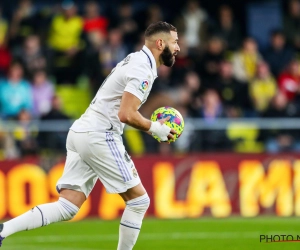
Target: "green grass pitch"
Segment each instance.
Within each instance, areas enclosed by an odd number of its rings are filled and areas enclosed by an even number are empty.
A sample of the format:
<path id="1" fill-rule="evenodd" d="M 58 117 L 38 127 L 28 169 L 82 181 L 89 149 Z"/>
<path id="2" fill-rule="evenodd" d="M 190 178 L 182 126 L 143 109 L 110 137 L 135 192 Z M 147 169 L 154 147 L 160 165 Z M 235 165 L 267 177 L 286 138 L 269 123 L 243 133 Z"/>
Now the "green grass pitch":
<path id="1" fill-rule="evenodd" d="M 300 242 L 292 242 L 260 243 L 260 234 L 281 234 L 297 236 L 300 232 L 300 218 L 289 218 L 267 217 L 250 218 L 230 217 L 232 218 L 220 219 L 207 218 L 176 220 L 161 220 L 148 218 L 144 220 L 143 227 L 141 231 L 140 236 L 134 250 L 228 250 L 276 249 L 285 250 L 300 249 Z M 21 232 L 11 236 L 4 240 L 2 250 L 48 250 L 52 249 L 59 250 L 88 250 L 92 249 L 105 250 L 115 250 L 117 245 L 118 235 L 118 227 L 119 221 L 103 221 L 96 219 L 92 220 L 85 220 L 78 222 L 66 222 L 53 224 L 43 228 L 25 232 Z"/>

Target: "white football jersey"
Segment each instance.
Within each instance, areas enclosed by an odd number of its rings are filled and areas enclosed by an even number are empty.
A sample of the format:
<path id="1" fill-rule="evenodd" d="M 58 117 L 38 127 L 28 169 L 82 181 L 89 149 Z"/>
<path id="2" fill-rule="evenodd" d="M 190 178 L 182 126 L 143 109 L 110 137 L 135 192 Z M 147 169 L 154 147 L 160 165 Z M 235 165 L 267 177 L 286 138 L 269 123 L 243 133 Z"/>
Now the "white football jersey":
<path id="1" fill-rule="evenodd" d="M 118 117 L 121 99 L 124 91 L 129 92 L 141 100 L 141 105 L 146 101 L 152 87 L 154 81 L 157 77 L 157 69 L 155 60 L 150 50 L 144 45 L 141 51 L 130 54 L 114 68 L 104 81 L 98 91 L 85 113 L 77 120 L 73 124 L 70 129 L 76 132 L 86 132 L 97 131 L 101 132 L 110 131 L 114 132 L 122 135 L 125 124 L 121 122 Z"/>

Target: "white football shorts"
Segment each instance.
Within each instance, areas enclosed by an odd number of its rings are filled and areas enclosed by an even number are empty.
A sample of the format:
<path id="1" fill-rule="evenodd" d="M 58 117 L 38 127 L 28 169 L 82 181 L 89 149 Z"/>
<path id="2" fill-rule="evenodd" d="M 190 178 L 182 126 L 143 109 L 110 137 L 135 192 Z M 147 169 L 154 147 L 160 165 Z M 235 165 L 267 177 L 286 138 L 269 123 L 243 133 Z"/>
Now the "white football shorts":
<path id="1" fill-rule="evenodd" d="M 57 188 L 58 192 L 63 188 L 70 189 L 83 192 L 88 197 L 98 179 L 102 182 L 108 193 L 122 193 L 135 186 L 141 182 L 134 164 L 130 157 L 125 150 L 121 136 L 110 132 L 84 132 L 78 133 L 70 130 L 68 134 L 66 146 L 67 150 L 67 156 L 63 174 L 57 183 Z"/>

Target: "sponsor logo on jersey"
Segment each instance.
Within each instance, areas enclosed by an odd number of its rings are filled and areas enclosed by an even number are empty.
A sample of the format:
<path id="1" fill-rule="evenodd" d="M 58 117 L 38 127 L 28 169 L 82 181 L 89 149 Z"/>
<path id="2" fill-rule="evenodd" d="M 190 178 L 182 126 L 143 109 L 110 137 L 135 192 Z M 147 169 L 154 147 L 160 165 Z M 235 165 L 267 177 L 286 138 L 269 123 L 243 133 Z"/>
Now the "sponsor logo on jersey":
<path id="1" fill-rule="evenodd" d="M 148 80 L 143 80 L 140 86 L 140 89 L 144 94 L 145 92 L 148 88 L 149 84 Z"/>

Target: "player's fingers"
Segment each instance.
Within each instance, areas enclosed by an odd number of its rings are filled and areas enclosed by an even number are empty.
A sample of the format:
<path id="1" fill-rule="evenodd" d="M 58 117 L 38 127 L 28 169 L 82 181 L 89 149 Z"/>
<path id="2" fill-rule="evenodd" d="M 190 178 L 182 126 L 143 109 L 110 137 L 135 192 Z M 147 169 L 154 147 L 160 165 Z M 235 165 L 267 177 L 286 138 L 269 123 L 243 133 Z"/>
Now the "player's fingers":
<path id="1" fill-rule="evenodd" d="M 171 134 L 178 134 L 176 130 L 172 129 L 170 131 Z"/>
<path id="2" fill-rule="evenodd" d="M 173 140 L 174 139 L 174 135 L 170 134 L 168 136 L 169 141 L 170 139 Z"/>
<path id="3" fill-rule="evenodd" d="M 170 116 L 167 117 L 159 120 L 160 123 L 162 124 L 167 121 L 172 117 Z"/>

